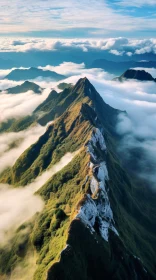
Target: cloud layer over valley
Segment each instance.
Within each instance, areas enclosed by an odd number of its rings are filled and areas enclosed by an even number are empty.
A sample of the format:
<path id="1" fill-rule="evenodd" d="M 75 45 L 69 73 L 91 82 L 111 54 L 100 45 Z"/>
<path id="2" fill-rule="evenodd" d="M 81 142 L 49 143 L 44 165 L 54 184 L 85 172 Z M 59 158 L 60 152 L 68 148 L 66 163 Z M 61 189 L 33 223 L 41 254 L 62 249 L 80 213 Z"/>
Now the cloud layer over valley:
<path id="1" fill-rule="evenodd" d="M 68 153 L 62 157 L 62 159 L 50 169 L 46 171 L 40 176 L 36 178 L 33 183 L 30 184 L 25 187 L 14 188 L 5 184 L 0 184 L 0 246 L 5 245 L 14 234 L 14 232 L 19 226 L 33 217 L 35 213 L 40 211 L 44 208 L 44 203 L 40 197 L 34 194 L 36 191 L 41 188 L 43 184 L 57 172 L 69 163 L 78 152 L 72 153 L 74 154 Z"/>
<path id="2" fill-rule="evenodd" d="M 75 84 L 80 77 L 87 76 L 90 81 L 95 87 L 102 97 L 104 101 L 113 107 L 128 112 L 128 117 L 124 114 L 120 114 L 118 125 L 116 128 L 118 132 L 123 138 L 122 147 L 122 151 L 129 156 L 132 148 L 142 149 L 143 158 L 137 159 L 141 178 L 147 178 L 153 188 L 155 185 L 155 176 L 156 152 L 155 148 L 156 140 L 156 95 L 154 82 L 140 82 L 135 80 L 127 81 L 121 83 L 117 81 L 112 81 L 113 76 L 99 69 L 86 69 L 84 64 L 66 63 L 62 63 L 60 66 L 53 66 L 49 65 L 41 69 L 49 69 L 69 77 L 63 81 Z M 41 210 L 44 205 L 42 200 L 33 193 L 44 184 L 51 176 L 62 168 L 69 162 L 70 162 L 75 154 L 67 154 L 61 161 L 50 170 L 46 171 L 27 187 L 15 189 L 10 186 L 1 184 L 0 189 L 0 241 L 4 240 L 4 237 L 10 238 L 10 229 L 15 226 L 16 228 L 22 223 L 33 216 L 36 212 Z M 0 101 L 1 118 L 1 122 L 13 117 L 18 117 L 31 114 L 34 109 L 38 105 L 47 97 L 51 87 L 57 87 L 59 82 L 55 83 L 41 78 L 37 80 L 39 85 L 46 88 L 40 96 L 32 92 L 28 92 L 23 94 L 13 95 L 9 95 L 5 93 L 0 94 L 1 103 Z M 1 173 L 7 166 L 12 166 L 21 153 L 39 138 L 44 132 L 46 128 L 36 125 L 26 130 L 15 133 L 13 132 L 0 134 L 0 169 Z M 24 210 L 29 208 L 29 212 Z M 5 232 L 8 231 L 8 237 Z M 118 148 L 120 152 L 121 147 Z M 5 202 L 7 198 L 7 203 Z"/>
<path id="3" fill-rule="evenodd" d="M 41 135 L 45 132 L 46 128 L 41 126 L 38 124 L 26 130 L 18 132 L 14 132 L 4 133 L 0 134 L 0 172 L 1 172 L 6 168 L 13 165 L 20 155 L 28 148 L 34 143 L 36 142 Z"/>
<path id="4" fill-rule="evenodd" d="M 125 145 L 124 146 L 127 152 L 128 146 L 126 143 L 129 143 L 130 150 L 132 147 L 132 143 L 143 147 L 147 158 L 153 162 L 153 158 L 156 152 L 153 150 L 152 158 L 150 157 L 151 153 L 148 153 L 149 141 L 155 141 L 156 137 L 156 127 L 155 123 L 156 117 L 156 101 L 155 82 L 141 82 L 134 80 L 126 81 L 122 83 L 112 80 L 114 76 L 100 69 L 86 69 L 84 63 L 78 64 L 71 62 L 64 62 L 57 66 L 48 65 L 44 67 L 38 67 L 44 70 L 48 70 L 55 71 L 68 77 L 64 80 L 65 82 L 75 84 L 79 78 L 87 76 L 88 78 L 103 98 L 105 102 L 115 108 L 128 112 L 128 117 L 122 116 L 120 117 L 117 129 L 120 134 L 125 135 Z M 3 97 L 0 106 L 0 108 L 3 113 L 1 115 L 1 122 L 13 117 L 18 117 L 30 114 L 49 94 L 51 87 L 59 91 L 56 86 L 61 82 L 54 82 L 49 79 L 45 79 L 40 77 L 34 80 L 40 87 L 45 88 L 41 96 L 29 92 L 18 95 L 9 95 L 1 92 L 0 96 Z M 1 156 L 5 158 L 2 165 L 6 167 L 7 159 L 12 150 L 6 152 Z M 155 69 L 151 68 L 149 72 L 155 77 Z M 144 148 L 142 143 L 137 139 L 143 139 L 145 144 Z M 8 134 L 8 139 L 12 137 L 11 133 L 10 136 Z M 26 145 L 21 142 L 21 147 Z M 19 151 L 18 155 L 20 155 L 20 146 L 19 147 Z M 153 143 L 153 147 L 156 142 L 149 142 Z M 1 82 L 5 82 L 5 80 L 1 80 Z M 23 133 L 29 133 L 28 131 Z M 13 159 L 11 163 L 15 160 Z"/>
<path id="5" fill-rule="evenodd" d="M 44 101 L 50 92 L 50 88 L 43 90 L 41 95 L 36 95 L 33 91 L 29 91 L 25 93 L 17 94 L 8 94 L 4 92 L 0 93 L 0 101 L 1 99 L 0 106 L 0 113 L 1 111 L 0 119 L 0 123 L 3 122 L 7 121 L 8 119 L 15 118 L 23 117 L 27 115 L 31 115 L 31 114 L 34 110 L 40 103 Z"/>

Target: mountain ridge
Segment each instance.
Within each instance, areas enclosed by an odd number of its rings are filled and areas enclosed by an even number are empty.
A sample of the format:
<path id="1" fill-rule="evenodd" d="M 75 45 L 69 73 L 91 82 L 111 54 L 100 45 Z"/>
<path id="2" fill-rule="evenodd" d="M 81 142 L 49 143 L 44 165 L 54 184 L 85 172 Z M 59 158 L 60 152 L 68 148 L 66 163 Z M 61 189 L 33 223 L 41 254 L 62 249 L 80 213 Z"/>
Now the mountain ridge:
<path id="1" fill-rule="evenodd" d="M 155 251 L 152 245 L 156 243 L 154 222 L 155 214 L 151 204 L 146 195 L 138 196 L 139 186 L 135 185 L 132 179 L 122 167 L 116 151 L 118 143 L 115 132 L 116 120 L 120 111 L 112 108 L 104 102 L 87 78 L 82 78 L 70 89 L 66 89 L 59 96 L 58 106 L 62 100 L 65 104 L 54 122 L 48 126 L 47 131 L 40 137 L 38 141 L 25 151 L 19 158 L 10 170 L 3 173 L 0 182 L 13 184 L 17 187 L 21 185 L 25 186 L 45 170 L 47 170 L 57 162 L 68 152 L 80 151 L 68 165 L 58 172 L 43 185 L 37 192 L 45 201 L 45 208 L 36 218 L 35 222 L 32 226 L 32 232 L 29 239 L 38 253 L 38 266 L 33 279 L 38 280 L 66 280 L 70 279 L 81 280 L 99 280 L 103 278 L 120 280 L 127 279 L 151 280 L 155 279 Z M 54 91 L 54 98 L 58 97 Z M 146 193 L 150 190 L 141 190 Z"/>
<path id="2" fill-rule="evenodd" d="M 127 69 L 139 67 L 146 68 L 156 68 L 156 61 L 121 61 L 117 62 L 113 61 L 109 61 L 105 59 L 98 59 L 92 62 L 94 63 L 91 64 L 91 68 L 101 68 L 105 70 L 107 72 L 117 75 L 123 75 L 121 74 L 127 70 Z"/>
<path id="3" fill-rule="evenodd" d="M 6 90 L 8 94 L 17 94 L 24 93 L 31 90 L 32 91 L 37 94 L 41 94 L 41 90 L 43 90 L 42 88 L 35 83 L 27 81 L 26 81 L 20 85 L 18 85 L 14 87 L 6 89 L 5 92 Z M 1 90 L 0 92 L 2 92 Z"/>
<path id="4" fill-rule="evenodd" d="M 56 81 L 62 80 L 66 78 L 65 76 L 57 73 L 53 71 L 47 70 L 43 70 L 38 68 L 32 67 L 28 69 L 16 69 L 11 71 L 5 78 L 5 79 L 18 81 L 25 80 L 29 80 L 34 79 L 38 77 L 50 78 Z"/>

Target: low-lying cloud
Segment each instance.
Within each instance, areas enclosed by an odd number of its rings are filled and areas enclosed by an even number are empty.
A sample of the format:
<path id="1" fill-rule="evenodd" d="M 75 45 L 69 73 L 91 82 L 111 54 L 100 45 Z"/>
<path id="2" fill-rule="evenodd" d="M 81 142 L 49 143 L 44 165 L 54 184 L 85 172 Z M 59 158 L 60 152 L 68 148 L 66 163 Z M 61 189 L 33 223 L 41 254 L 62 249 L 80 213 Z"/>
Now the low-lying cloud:
<path id="1" fill-rule="evenodd" d="M 63 156 L 61 160 L 50 169 L 46 171 L 41 175 L 36 178 L 33 182 L 25 187 L 13 188 L 15 187 L 4 184 L 0 184 L 0 246 L 5 245 L 13 235 L 16 229 L 22 224 L 32 218 L 34 214 L 42 210 L 44 206 L 44 203 L 39 195 L 35 195 L 35 192 L 43 186 L 49 178 L 50 178 L 68 164 L 78 152 L 68 153 L 64 156 Z"/>
<path id="2" fill-rule="evenodd" d="M 0 79 L 0 89 L 1 91 L 5 91 L 6 89 L 14 87 L 21 84 L 21 82 L 18 82 L 6 79 Z M 11 70 L 7 70 L 10 72 L 11 72 Z"/>
<path id="3" fill-rule="evenodd" d="M 109 80 L 115 76 L 111 74 L 106 72 L 102 69 L 98 68 L 86 68 L 85 64 L 84 63 L 76 64 L 78 63 L 68 62 L 64 62 L 57 66 L 48 65 L 44 67 L 38 67 L 44 70 L 47 70 L 54 71 L 60 74 L 64 75 L 68 77 L 72 76 L 76 76 L 80 75 L 83 76 L 87 75 L 86 76 L 90 75 L 105 79 L 105 80 Z"/>
<path id="4" fill-rule="evenodd" d="M 39 104 L 45 100 L 50 92 L 50 89 L 46 89 L 42 91 L 42 94 L 38 95 L 33 92 L 34 91 L 29 91 L 25 93 L 17 94 L 8 94 L 4 92 L 0 93 L 0 101 L 1 99 L 0 106 L 0 113 L 1 111 L 0 118 L 0 123 L 7 121 L 8 119 L 15 118 L 23 117 L 29 115 L 33 114 L 32 113 Z"/>
<path id="5" fill-rule="evenodd" d="M 156 117 L 156 105 L 155 82 L 141 82 L 134 80 L 126 81 L 122 83 L 116 81 L 112 81 L 113 75 L 111 75 L 101 69 L 86 69 L 84 63 L 78 64 L 70 62 L 65 62 L 57 66 L 48 65 L 44 67 L 38 67 L 44 70 L 56 71 L 69 77 L 64 80 L 65 82 L 75 84 L 79 78 L 87 76 L 88 78 L 103 98 L 105 102 L 109 104 L 113 107 L 122 110 L 126 110 L 128 114 L 128 117 L 123 116 L 119 119 L 118 132 L 126 137 L 129 133 L 129 140 L 133 138 L 132 143 L 136 143 L 136 146 L 141 145 L 141 142 L 133 141 L 138 139 L 143 139 L 143 141 L 155 141 L 156 137 L 156 127 L 155 123 Z M 61 82 L 53 82 L 49 79 L 44 79 L 40 77 L 33 81 L 36 82 L 43 88 L 47 88 L 41 97 L 29 92 L 15 96 L 11 96 L 3 93 L 5 98 L 2 99 L 0 106 L 3 109 L 3 113 L 1 117 L 3 121 L 11 117 L 18 117 L 25 114 L 30 114 L 39 103 L 47 96 L 47 92 L 50 92 L 50 88 L 57 89 L 57 85 Z M 9 159 L 11 151 L 6 151 L 4 154 L 6 159 L 2 162 L 7 162 L 6 158 Z M 107 48 L 114 44 L 110 40 L 105 47 Z M 155 69 L 149 69 L 152 75 L 155 77 L 154 73 Z M 1 148 L 2 150 L 6 143 L 2 144 Z M 117 45 L 120 46 L 121 42 L 118 41 Z M 19 110 L 24 106 L 25 110 Z M 154 150 L 152 154 L 156 154 Z M 149 156 L 147 160 L 151 160 Z M 145 145 L 147 150 L 148 145 Z M 20 154 L 20 148 L 19 150 L 19 156 Z M 148 154 L 146 151 L 146 157 Z"/>
<path id="6" fill-rule="evenodd" d="M 112 77 L 108 74 L 100 69 L 85 69 L 84 64 L 63 63 L 55 67 L 46 65 L 45 69 L 49 69 L 70 76 L 64 81 L 75 84 L 80 77 L 88 76 L 88 78 L 95 87 L 102 97 L 104 101 L 113 107 L 122 110 L 127 110 L 128 116 L 120 114 L 118 125 L 116 129 L 123 138 L 122 152 L 126 152 L 127 157 L 131 157 L 131 152 L 133 148 L 142 149 L 144 156 L 140 159 L 138 158 L 139 175 L 143 178 L 147 179 L 151 186 L 155 186 L 155 180 L 156 148 L 155 150 L 156 138 L 156 105 L 155 82 L 140 82 L 135 80 L 127 81 L 121 83 L 117 81 L 111 81 Z M 67 154 L 60 162 L 51 169 L 46 171 L 27 187 L 16 189 L 6 185 L 1 185 L 0 190 L 0 213 L 4 214 L 5 219 L 0 219 L 1 241 L 6 235 L 6 231 L 9 231 L 14 225 L 18 226 L 33 215 L 43 207 L 43 202 L 38 196 L 34 196 L 34 192 L 39 188 L 54 174 L 66 165 L 75 156 Z M 0 144 L 1 163 L 0 170 L 2 171 L 8 166 L 12 165 L 24 150 L 37 140 L 39 136 L 47 129 L 39 126 L 32 127 L 25 131 L 16 133 L 0 134 Z M 15 100 L 8 95 L 4 94 L 5 100 L 2 97 L 0 107 L 4 109 L 5 119 L 14 114 L 6 114 L 7 110 L 11 110 L 11 106 L 18 108 L 31 96 L 28 103 L 30 105 L 32 94 L 37 99 L 41 97 L 29 92 L 16 96 L 14 95 Z M 39 82 L 44 84 L 49 87 L 43 79 Z M 28 216 L 23 216 L 28 208 Z M 15 141 L 17 145 L 10 149 Z M 46 94 L 39 100 L 45 99 Z M 32 112 L 33 108 L 25 113 Z M 36 104 L 31 107 L 35 108 Z M 8 198 L 8 203 L 5 202 Z"/>
<path id="7" fill-rule="evenodd" d="M 12 166 L 21 154 L 34 143 L 36 142 L 41 135 L 45 132 L 46 128 L 41 126 L 38 124 L 26 130 L 18 132 L 14 132 L 4 133 L 0 134 L 0 173 L 5 169 L 10 166 Z"/>

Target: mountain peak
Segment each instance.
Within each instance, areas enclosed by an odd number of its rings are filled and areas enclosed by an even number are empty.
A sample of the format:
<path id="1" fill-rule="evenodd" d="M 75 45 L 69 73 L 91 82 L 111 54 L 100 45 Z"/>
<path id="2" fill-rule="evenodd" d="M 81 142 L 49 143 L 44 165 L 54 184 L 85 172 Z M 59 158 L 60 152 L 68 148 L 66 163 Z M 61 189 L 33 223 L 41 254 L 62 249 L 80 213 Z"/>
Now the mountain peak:
<path id="1" fill-rule="evenodd" d="M 77 81 L 76 85 L 79 84 L 91 84 L 87 77 L 83 77 L 85 78 L 81 78 Z"/>
<path id="2" fill-rule="evenodd" d="M 28 81 L 26 81 L 21 85 L 31 85 L 36 83 L 31 82 L 27 80 Z"/>
<path id="3" fill-rule="evenodd" d="M 95 99 L 97 95 L 99 95 L 94 87 L 88 79 L 87 77 L 83 77 L 85 78 L 80 78 L 76 84 L 73 88 L 73 92 L 76 92 L 84 96 L 88 96 L 91 100 L 94 100 Z"/>
<path id="4" fill-rule="evenodd" d="M 154 79 L 151 74 L 147 72 L 144 70 L 137 70 L 133 69 L 129 69 L 123 73 L 119 78 L 120 79 L 126 78 L 127 79 L 135 79 L 141 81 L 154 81 Z"/>
<path id="5" fill-rule="evenodd" d="M 39 69 L 35 67 L 31 67 L 30 66 L 29 70 L 35 71 Z"/>
<path id="6" fill-rule="evenodd" d="M 31 80 L 41 76 L 42 77 L 46 78 L 50 78 L 56 81 L 59 81 L 65 79 L 65 76 L 49 70 L 45 70 L 33 67 L 32 67 L 28 69 L 15 69 L 10 72 L 5 78 L 9 80 L 19 81 L 22 80 Z"/>
<path id="7" fill-rule="evenodd" d="M 40 86 L 32 82 L 26 81 L 20 85 L 14 86 L 16 87 L 8 88 L 7 91 L 9 94 L 17 94 L 24 93 L 30 90 L 36 93 L 37 94 L 41 94 L 41 90 Z"/>

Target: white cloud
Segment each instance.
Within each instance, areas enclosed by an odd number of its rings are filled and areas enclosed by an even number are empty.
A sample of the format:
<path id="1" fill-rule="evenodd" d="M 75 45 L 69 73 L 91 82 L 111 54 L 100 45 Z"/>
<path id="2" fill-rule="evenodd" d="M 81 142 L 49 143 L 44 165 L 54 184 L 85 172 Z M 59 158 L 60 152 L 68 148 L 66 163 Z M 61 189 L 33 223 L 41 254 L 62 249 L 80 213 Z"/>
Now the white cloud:
<path id="1" fill-rule="evenodd" d="M 0 184 L 0 245 L 5 245 L 8 240 L 13 236 L 13 232 L 23 223 L 28 220 L 37 212 L 41 211 L 43 208 L 44 204 L 40 197 L 33 195 L 33 190 L 26 188 L 21 189 L 23 188 L 16 189 L 18 188 L 12 188 L 9 186 L 2 184 Z"/>
<path id="2" fill-rule="evenodd" d="M 66 76 L 85 75 L 93 75 L 99 76 L 99 74 L 102 79 L 102 77 L 105 79 L 110 79 L 114 77 L 114 76 L 110 74 L 99 68 L 86 68 L 84 63 L 76 64 L 78 63 L 68 62 L 63 62 L 58 66 L 54 66 L 48 65 L 44 67 L 38 67 L 44 70 L 49 70 L 54 71 L 60 74 L 62 74 Z"/>
<path id="3" fill-rule="evenodd" d="M 122 56 L 124 53 L 124 51 L 112 50 L 110 50 L 110 54 L 111 53 L 118 56 Z"/>
<path id="4" fill-rule="evenodd" d="M 132 52 L 127 52 L 126 54 L 128 54 L 126 55 L 131 57 L 133 54 Z"/>
<path id="5" fill-rule="evenodd" d="M 85 69 L 85 64 L 83 63 L 79 64 L 71 62 L 64 62 L 62 63 L 58 66 L 46 65 L 48 66 L 42 67 L 37 67 L 44 70 L 48 70 L 57 72 L 57 73 L 69 76 L 71 75 L 78 74 Z"/>
<path id="6" fill-rule="evenodd" d="M 21 82 L 18 82 L 5 79 L 1 79 L 3 80 L 0 80 L 0 90 L 3 91 L 4 91 L 9 88 L 14 87 L 21 84 Z M 6 70 L 9 71 L 10 73 L 10 70 Z"/>
<path id="7" fill-rule="evenodd" d="M 17 132 L 1 133 L 0 136 L 0 172 L 1 172 L 6 168 L 13 165 L 20 155 L 28 148 L 34 143 L 36 142 L 41 135 L 45 132 L 46 128 L 41 126 L 38 123 L 38 125 L 31 127 L 28 129 L 23 131 Z"/>
<path id="8" fill-rule="evenodd" d="M 31 114 L 38 105 L 45 100 L 48 95 L 50 91 L 49 89 L 44 89 L 46 90 L 43 90 L 42 94 L 36 94 L 32 91 L 29 91 L 25 93 L 17 94 L 8 94 L 4 92 L 0 93 L 0 101 L 1 99 L 0 106 L 0 111 L 1 113 L 0 118 L 0 122 L 4 122 L 9 119 L 12 118 L 17 118 L 29 115 L 31 115 Z M 8 84 L 13 86 L 12 81 L 11 84 Z"/>
<path id="9" fill-rule="evenodd" d="M 120 10 L 116 10 L 109 6 L 107 1 L 101 0 L 98 1 L 94 0 L 87 0 L 73 1 L 75 0 L 60 1 L 52 0 L 54 1 L 46 0 L 47 1 L 38 0 L 22 2 L 22 4 L 20 0 L 12 0 L 11 2 L 8 0 L 1 0 L 1 9 L 0 13 L 1 33 L 24 32 L 34 31 L 61 30 L 76 28 L 90 28 L 95 28 L 105 31 L 103 32 L 118 31 L 128 31 L 149 29 L 155 29 L 156 22 L 154 18 L 146 18 L 146 22 L 143 17 L 137 17 L 130 15 L 125 14 Z M 18 40 L 14 39 L 14 45 L 19 44 Z M 133 0 L 133 6 L 135 2 L 139 3 L 139 0 Z M 122 3 L 126 3 L 123 0 Z"/>
<path id="10" fill-rule="evenodd" d="M 78 152 L 73 153 L 68 153 L 64 156 L 63 156 L 61 160 L 50 169 L 46 171 L 40 176 L 36 178 L 33 182 L 25 187 L 14 188 L 13 186 L 9 186 L 5 184 L 0 184 L 0 245 L 4 245 L 13 235 L 15 230 L 22 224 L 31 218 L 37 212 L 41 211 L 44 206 L 42 199 L 38 196 L 34 194 L 37 190 L 41 188 L 43 184 L 56 173 L 69 163 Z"/>
<path id="11" fill-rule="evenodd" d="M 151 52 L 156 53 L 156 39 L 131 39 L 119 37 L 118 38 L 96 39 L 62 39 L 40 38 L 19 38 L 19 44 L 14 45 L 14 38 L 6 38 L 0 37 L 0 52 L 19 52 L 38 51 L 36 50 L 43 51 L 54 51 L 52 52 L 58 51 L 77 50 L 81 50 L 85 52 L 93 50 L 105 51 L 109 51 L 116 55 L 121 55 L 125 54 L 129 56 L 133 54 L 142 54 Z M 1 72 L 3 77 L 3 72 Z"/>

